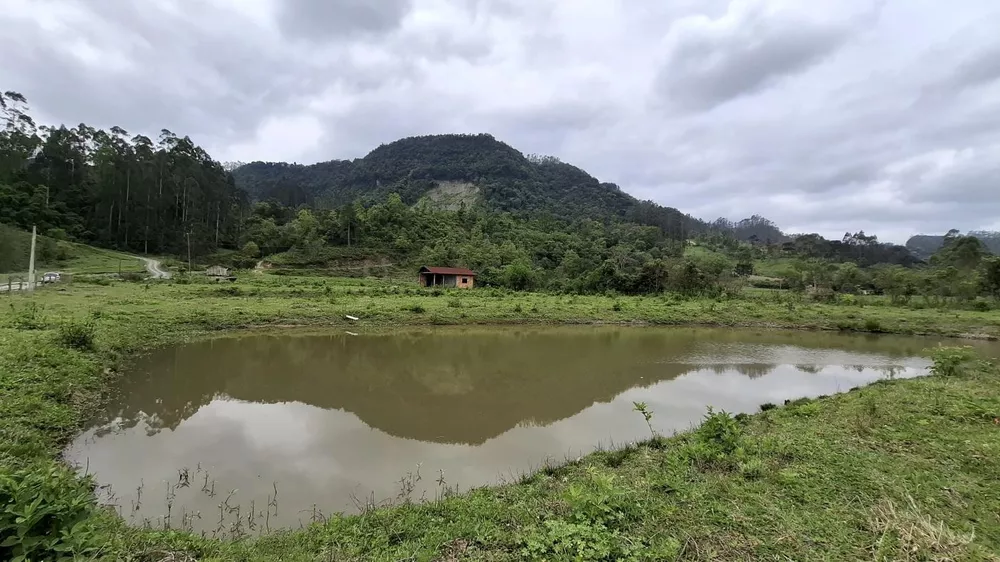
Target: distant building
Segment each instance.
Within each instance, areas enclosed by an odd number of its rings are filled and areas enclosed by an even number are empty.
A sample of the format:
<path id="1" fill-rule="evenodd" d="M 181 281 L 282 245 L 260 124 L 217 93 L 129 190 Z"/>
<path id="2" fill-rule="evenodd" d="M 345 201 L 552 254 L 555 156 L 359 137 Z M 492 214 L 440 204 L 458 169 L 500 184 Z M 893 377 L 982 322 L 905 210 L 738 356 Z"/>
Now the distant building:
<path id="1" fill-rule="evenodd" d="M 419 282 L 422 287 L 473 288 L 475 278 L 477 274 L 471 270 L 463 268 L 439 267 L 431 267 L 425 266 L 420 268 L 419 273 Z"/>
<path id="2" fill-rule="evenodd" d="M 208 268 L 205 273 L 209 276 L 216 277 L 229 277 L 229 269 L 221 266 L 216 265 Z"/>

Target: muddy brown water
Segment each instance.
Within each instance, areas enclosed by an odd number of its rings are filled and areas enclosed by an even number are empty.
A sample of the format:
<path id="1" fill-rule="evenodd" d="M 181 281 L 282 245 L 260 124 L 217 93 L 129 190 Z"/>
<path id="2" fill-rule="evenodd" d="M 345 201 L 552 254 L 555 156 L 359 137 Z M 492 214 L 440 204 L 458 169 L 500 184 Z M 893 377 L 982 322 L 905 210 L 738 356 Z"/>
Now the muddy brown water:
<path id="1" fill-rule="evenodd" d="M 439 328 L 370 335 L 271 334 L 221 338 L 160 350 L 137 359 L 110 403 L 65 452 L 69 460 L 98 479 L 100 497 L 136 525 L 191 529 L 221 536 L 303 525 L 325 513 L 353 512 L 369 502 L 432 499 L 445 492 L 512 480 L 542 465 L 650 436 L 648 428 L 632 403 L 644 400 L 652 411 L 654 428 L 665 433 L 686 429 L 703 417 L 708 405 L 734 412 L 754 412 L 761 403 L 840 392 L 887 377 L 910 377 L 925 374 L 928 361 L 919 354 L 938 339 L 797 332 L 602 327 L 544 328 Z M 990 355 L 1000 355 L 1000 344 L 971 342 Z"/>

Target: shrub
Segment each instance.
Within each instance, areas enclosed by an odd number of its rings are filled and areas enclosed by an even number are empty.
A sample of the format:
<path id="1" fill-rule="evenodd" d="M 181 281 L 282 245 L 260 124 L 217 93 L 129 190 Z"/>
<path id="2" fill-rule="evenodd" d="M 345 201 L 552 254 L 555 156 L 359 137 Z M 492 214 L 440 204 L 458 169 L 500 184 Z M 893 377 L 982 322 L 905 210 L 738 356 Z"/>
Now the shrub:
<path id="1" fill-rule="evenodd" d="M 881 325 L 878 319 L 873 318 L 869 318 L 864 321 L 864 329 L 869 332 L 877 333 L 882 331 Z"/>
<path id="2" fill-rule="evenodd" d="M 240 288 L 236 286 L 227 286 L 225 287 L 216 288 L 215 293 L 221 296 L 232 296 L 234 297 L 243 295 Z"/>
<path id="3" fill-rule="evenodd" d="M 137 272 L 124 272 L 119 275 L 120 279 L 127 282 L 140 282 L 145 279 L 145 275 L 141 273 Z"/>
<path id="4" fill-rule="evenodd" d="M 770 403 L 765 403 L 760 405 L 760 409 L 762 412 L 770 410 L 777 408 L 778 407 L 774 404 L 769 402 Z"/>
<path id="5" fill-rule="evenodd" d="M 403 308 L 403 310 L 409 311 L 417 314 L 421 314 L 427 311 L 422 305 L 418 304 L 412 304 Z"/>
<path id="6" fill-rule="evenodd" d="M 765 467 L 763 460 L 758 457 L 752 457 L 744 461 L 739 462 L 737 466 L 742 477 L 749 480 L 759 479 L 764 473 Z"/>
<path id="7" fill-rule="evenodd" d="M 91 322 L 81 322 L 69 321 L 60 325 L 58 331 L 58 336 L 60 343 L 71 348 L 85 351 L 94 349 L 95 325 Z"/>
<path id="8" fill-rule="evenodd" d="M 955 376 L 960 374 L 962 367 L 975 357 L 975 353 L 969 345 L 962 347 L 940 347 L 933 350 L 931 354 L 933 363 L 930 369 L 933 374 L 943 376 Z"/>
<path id="9" fill-rule="evenodd" d="M 26 306 L 18 308 L 12 302 L 10 306 L 12 313 L 12 325 L 16 328 L 22 330 L 39 330 L 44 329 L 46 325 L 43 312 L 43 308 L 34 302 L 29 302 Z"/>
<path id="10" fill-rule="evenodd" d="M 702 424 L 693 434 L 693 440 L 686 448 L 686 454 L 696 464 L 703 466 L 711 466 L 728 467 L 738 460 L 739 454 L 742 450 L 742 430 L 738 421 L 727 412 L 723 411 L 715 412 L 710 406 Z"/>
<path id="11" fill-rule="evenodd" d="M 970 308 L 975 311 L 983 312 L 987 312 L 991 310 L 991 306 L 989 302 L 985 300 L 981 299 L 977 299 L 970 303 Z"/>
<path id="12" fill-rule="evenodd" d="M 619 301 L 615 301 L 612 307 L 612 311 L 618 312 L 622 311 L 622 305 Z"/>
<path id="13" fill-rule="evenodd" d="M 0 559 L 21 561 L 36 560 L 72 560 L 86 557 L 97 549 L 97 542 L 91 521 L 97 512 L 91 481 L 79 477 L 54 464 L 46 468 L 22 469 L 14 471 L 0 467 L 0 520 Z"/>
<path id="14" fill-rule="evenodd" d="M 460 300 L 457 298 L 452 298 L 448 300 L 447 306 L 451 308 L 461 308 L 462 305 Z"/>

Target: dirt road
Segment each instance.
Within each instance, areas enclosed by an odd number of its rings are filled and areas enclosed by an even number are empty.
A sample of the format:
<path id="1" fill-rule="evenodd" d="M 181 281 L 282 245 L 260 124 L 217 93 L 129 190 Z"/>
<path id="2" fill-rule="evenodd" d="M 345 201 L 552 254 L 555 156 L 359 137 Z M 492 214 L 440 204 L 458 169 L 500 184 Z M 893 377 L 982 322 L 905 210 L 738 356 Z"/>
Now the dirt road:
<path id="1" fill-rule="evenodd" d="M 144 262 L 147 270 L 152 277 L 158 279 L 170 279 L 170 273 L 162 267 L 160 261 L 150 258 L 140 257 L 139 259 Z"/>

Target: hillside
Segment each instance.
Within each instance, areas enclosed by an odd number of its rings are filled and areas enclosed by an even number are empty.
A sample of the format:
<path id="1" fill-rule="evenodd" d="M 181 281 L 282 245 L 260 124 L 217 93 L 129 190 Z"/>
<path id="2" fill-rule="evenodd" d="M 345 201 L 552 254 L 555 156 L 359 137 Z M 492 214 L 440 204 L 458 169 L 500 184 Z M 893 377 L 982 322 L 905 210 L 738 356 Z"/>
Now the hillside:
<path id="1" fill-rule="evenodd" d="M 942 247 L 945 239 L 945 235 L 915 235 L 908 239 L 905 245 L 908 250 L 918 257 L 925 260 Z M 994 254 L 1000 255 L 1000 232 L 980 231 L 970 231 L 967 236 L 972 236 L 977 238 Z"/>
<path id="2" fill-rule="evenodd" d="M 145 269 L 140 261 L 130 255 L 39 235 L 36 241 L 36 270 L 39 274 L 48 270 L 76 273 L 108 273 L 122 271 L 141 271 Z M 5 279 L 9 276 L 16 278 L 25 275 L 29 267 L 30 241 L 30 233 L 0 223 L 0 279 Z"/>
<path id="3" fill-rule="evenodd" d="M 357 199 L 371 202 L 384 200 L 391 192 L 399 193 L 404 203 L 412 205 L 423 199 L 432 202 L 445 201 L 441 206 L 448 208 L 468 202 L 483 203 L 488 209 L 521 213 L 546 213 L 568 218 L 620 218 L 660 227 L 669 237 L 678 238 L 707 230 L 707 224 L 675 209 L 641 201 L 621 191 L 617 185 L 600 181 L 583 170 L 552 157 L 527 156 L 488 134 L 473 135 L 439 135 L 405 138 L 376 148 L 363 158 L 350 161 L 337 160 L 310 165 L 264 162 L 249 163 L 233 170 L 236 183 L 257 200 L 274 200 L 287 206 L 312 205 L 329 208 L 346 205 Z"/>

